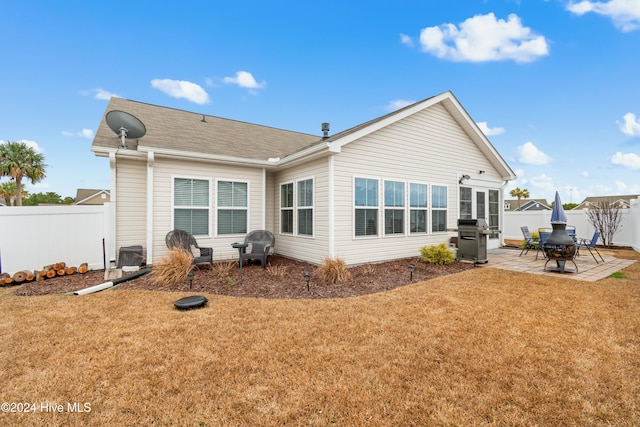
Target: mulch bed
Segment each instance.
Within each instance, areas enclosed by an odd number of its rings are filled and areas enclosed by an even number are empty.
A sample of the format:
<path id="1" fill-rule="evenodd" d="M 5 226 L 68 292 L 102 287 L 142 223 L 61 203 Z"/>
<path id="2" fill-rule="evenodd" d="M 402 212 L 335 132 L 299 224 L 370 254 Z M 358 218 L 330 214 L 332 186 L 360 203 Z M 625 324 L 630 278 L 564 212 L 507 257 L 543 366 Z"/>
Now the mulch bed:
<path id="1" fill-rule="evenodd" d="M 472 264 L 456 262 L 449 265 L 427 265 L 418 257 L 349 267 L 351 278 L 343 283 L 333 284 L 323 282 L 317 271 L 317 266 L 308 263 L 279 256 L 273 256 L 268 259 L 270 268 L 264 269 L 259 264 L 251 265 L 244 264 L 242 280 L 236 263 L 229 273 L 220 274 L 219 269 L 206 266 L 196 269 L 191 288 L 188 281 L 169 286 L 163 286 L 154 282 L 152 273 L 119 284 L 116 289 L 127 289 L 203 293 L 242 297 L 291 299 L 341 298 L 381 292 L 410 284 L 409 264 L 414 266 L 413 283 L 474 268 Z M 105 282 L 104 271 L 92 271 L 85 274 L 76 274 L 69 276 L 63 276 L 41 282 L 26 283 L 16 288 L 15 295 L 28 296 L 72 292 Z M 304 279 L 305 272 L 310 274 L 309 289 Z"/>

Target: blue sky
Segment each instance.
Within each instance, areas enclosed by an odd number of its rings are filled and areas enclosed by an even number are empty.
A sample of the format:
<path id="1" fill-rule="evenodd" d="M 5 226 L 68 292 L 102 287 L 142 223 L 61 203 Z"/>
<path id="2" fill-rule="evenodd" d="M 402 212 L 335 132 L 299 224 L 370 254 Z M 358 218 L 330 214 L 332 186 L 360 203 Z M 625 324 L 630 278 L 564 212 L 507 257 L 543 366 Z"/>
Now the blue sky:
<path id="1" fill-rule="evenodd" d="M 330 121 L 332 134 L 384 114 L 406 104 L 451 90 L 519 177 L 506 188 L 527 188 L 532 197 L 552 199 L 557 189 L 565 203 L 593 195 L 640 194 L 640 0 L 580 1 L 555 0 L 415 1 L 380 2 L 218 1 L 68 1 L 60 2 L 20 0 L 0 2 L 0 141 L 26 141 L 44 154 L 49 169 L 45 181 L 27 188 L 30 192 L 53 191 L 63 196 L 74 196 L 77 188 L 109 188 L 109 161 L 93 156 L 89 146 L 111 95 L 216 116 L 320 135 L 320 123 Z"/>

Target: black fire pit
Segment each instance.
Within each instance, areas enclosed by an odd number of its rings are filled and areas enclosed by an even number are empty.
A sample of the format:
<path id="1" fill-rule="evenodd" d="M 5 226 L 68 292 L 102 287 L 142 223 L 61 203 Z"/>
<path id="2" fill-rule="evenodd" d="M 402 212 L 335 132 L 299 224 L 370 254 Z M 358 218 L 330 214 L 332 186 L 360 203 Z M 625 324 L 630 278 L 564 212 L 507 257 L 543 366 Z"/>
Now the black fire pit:
<path id="1" fill-rule="evenodd" d="M 543 249 L 547 258 L 544 269 L 548 271 L 552 271 L 560 273 L 572 273 L 575 271 L 564 268 L 567 260 L 574 264 L 576 273 L 578 272 L 578 268 L 574 260 L 577 250 L 575 242 L 571 236 L 566 232 L 566 225 L 567 221 L 558 192 L 556 192 L 555 200 L 551 218 L 551 222 L 553 230 L 551 234 L 544 243 Z M 547 269 L 547 264 L 551 261 L 556 261 L 556 266 Z"/>

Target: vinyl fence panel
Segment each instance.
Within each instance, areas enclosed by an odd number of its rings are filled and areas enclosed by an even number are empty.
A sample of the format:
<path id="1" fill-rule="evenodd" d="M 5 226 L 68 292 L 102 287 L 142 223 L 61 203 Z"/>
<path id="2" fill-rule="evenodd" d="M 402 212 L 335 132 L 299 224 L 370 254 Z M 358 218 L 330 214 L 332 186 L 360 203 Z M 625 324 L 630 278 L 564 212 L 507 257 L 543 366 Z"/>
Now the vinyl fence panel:
<path id="1" fill-rule="evenodd" d="M 0 271 L 11 273 L 22 270 L 37 270 L 48 264 L 63 262 L 70 266 L 77 266 L 84 262 L 88 263 L 89 269 L 103 269 L 103 238 L 108 249 L 108 233 L 109 215 L 108 204 L 93 206 L 69 205 L 53 206 L 0 207 Z"/>

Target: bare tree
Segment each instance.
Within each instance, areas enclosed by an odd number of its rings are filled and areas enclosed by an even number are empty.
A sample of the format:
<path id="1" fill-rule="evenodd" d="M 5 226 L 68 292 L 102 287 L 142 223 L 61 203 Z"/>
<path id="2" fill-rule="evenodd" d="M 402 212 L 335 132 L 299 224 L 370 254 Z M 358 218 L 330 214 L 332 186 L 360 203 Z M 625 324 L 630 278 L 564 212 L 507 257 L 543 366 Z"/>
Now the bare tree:
<path id="1" fill-rule="evenodd" d="M 621 225 L 621 220 L 622 218 L 620 210 L 616 205 L 607 201 L 604 201 L 590 206 L 587 212 L 588 221 L 595 229 L 601 233 L 601 238 L 604 246 L 608 247 L 612 245 L 613 237 Z"/>

